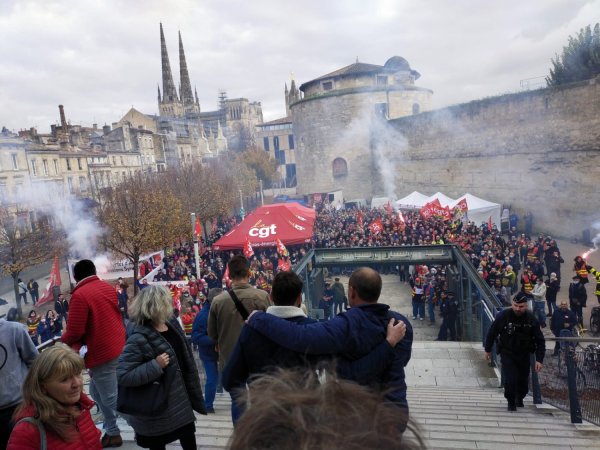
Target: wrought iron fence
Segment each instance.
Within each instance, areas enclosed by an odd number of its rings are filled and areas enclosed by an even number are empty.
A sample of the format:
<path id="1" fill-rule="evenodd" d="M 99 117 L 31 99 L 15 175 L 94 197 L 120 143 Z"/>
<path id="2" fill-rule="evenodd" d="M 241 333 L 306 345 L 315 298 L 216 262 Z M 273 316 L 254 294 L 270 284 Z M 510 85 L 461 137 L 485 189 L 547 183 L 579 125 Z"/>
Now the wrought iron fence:
<path id="1" fill-rule="evenodd" d="M 557 342 L 559 351 L 555 357 L 549 351 L 546 356 L 543 369 L 538 375 L 542 397 L 545 402 L 563 410 L 570 411 L 572 423 L 581 423 L 582 419 L 600 426 L 600 338 L 587 338 L 573 337 L 571 338 L 555 338 L 550 340 Z"/>

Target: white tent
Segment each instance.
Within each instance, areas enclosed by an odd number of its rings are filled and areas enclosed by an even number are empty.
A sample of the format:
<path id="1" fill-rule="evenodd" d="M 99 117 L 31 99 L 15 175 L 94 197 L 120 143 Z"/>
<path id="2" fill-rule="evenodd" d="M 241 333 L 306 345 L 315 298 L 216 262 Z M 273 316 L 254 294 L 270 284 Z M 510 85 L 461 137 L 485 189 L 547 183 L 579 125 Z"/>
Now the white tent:
<path id="1" fill-rule="evenodd" d="M 408 195 L 403 198 L 396 201 L 395 205 L 397 209 L 418 209 L 422 207 L 427 201 L 427 196 L 416 191 L 414 191 Z"/>
<path id="2" fill-rule="evenodd" d="M 468 208 L 467 214 L 468 220 L 473 222 L 478 226 L 483 223 L 487 223 L 490 217 L 492 218 L 492 222 L 500 231 L 501 227 L 501 205 L 477 197 L 471 194 L 467 193 L 462 196 L 451 204 L 450 207 L 452 208 L 464 198 L 466 200 Z"/>
<path id="3" fill-rule="evenodd" d="M 382 207 L 389 203 L 391 204 L 394 202 L 388 197 L 373 197 L 371 201 L 371 208 Z"/>
<path id="4" fill-rule="evenodd" d="M 453 199 L 440 192 L 438 192 L 428 197 L 425 203 L 431 202 L 437 198 L 443 207 L 456 204 L 454 203 L 457 201 Z"/>

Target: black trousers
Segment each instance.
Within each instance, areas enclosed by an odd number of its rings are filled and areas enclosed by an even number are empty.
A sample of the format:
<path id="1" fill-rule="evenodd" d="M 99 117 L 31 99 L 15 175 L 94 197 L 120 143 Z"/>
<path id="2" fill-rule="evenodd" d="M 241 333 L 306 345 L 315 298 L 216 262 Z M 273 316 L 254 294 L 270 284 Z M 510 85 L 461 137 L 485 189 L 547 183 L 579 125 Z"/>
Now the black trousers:
<path id="1" fill-rule="evenodd" d="M 504 396 L 511 405 L 524 399 L 528 392 L 528 384 L 530 369 L 530 357 L 529 353 L 522 355 L 509 355 L 502 351 L 501 356 L 502 371 L 504 386 Z"/>
<path id="2" fill-rule="evenodd" d="M 14 425 L 12 420 L 12 416 L 19 404 L 17 404 L 12 406 L 5 408 L 0 409 L 0 450 L 4 450 L 6 449 L 10 434 Z"/>

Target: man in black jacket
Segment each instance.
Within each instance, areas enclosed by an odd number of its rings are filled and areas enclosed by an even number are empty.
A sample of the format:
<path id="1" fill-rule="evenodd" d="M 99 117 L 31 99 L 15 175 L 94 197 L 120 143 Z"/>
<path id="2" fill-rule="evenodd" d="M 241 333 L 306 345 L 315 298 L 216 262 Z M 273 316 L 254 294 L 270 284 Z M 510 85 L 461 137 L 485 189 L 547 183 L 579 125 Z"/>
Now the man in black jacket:
<path id="1" fill-rule="evenodd" d="M 488 332 L 485 342 L 485 356 L 487 360 L 491 360 L 491 350 L 498 337 L 499 339 L 496 350 L 500 355 L 504 380 L 504 395 L 507 400 L 509 411 L 516 411 L 516 407 L 522 407 L 524 398 L 528 391 L 528 381 L 530 369 L 530 353 L 535 353 L 536 362 L 535 367 L 536 372 L 541 371 L 545 352 L 545 340 L 540 328 L 540 324 L 527 307 L 527 296 L 520 291 L 513 299 L 511 307 L 503 310 L 498 313 Z"/>

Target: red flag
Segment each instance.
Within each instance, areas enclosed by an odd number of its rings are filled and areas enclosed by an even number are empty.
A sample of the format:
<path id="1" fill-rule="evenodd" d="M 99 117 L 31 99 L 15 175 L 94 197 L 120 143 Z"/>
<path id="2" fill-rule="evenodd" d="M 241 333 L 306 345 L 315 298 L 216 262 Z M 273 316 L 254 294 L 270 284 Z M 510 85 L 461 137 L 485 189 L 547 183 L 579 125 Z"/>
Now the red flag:
<path id="1" fill-rule="evenodd" d="M 54 259 L 48 283 L 40 299 L 38 300 L 37 305 L 40 305 L 49 301 L 53 300 L 53 287 L 56 286 L 61 287 L 61 277 L 60 272 L 59 261 L 58 256 L 55 256 Z"/>
<path id="2" fill-rule="evenodd" d="M 280 271 L 291 271 L 291 265 L 288 259 L 284 257 L 279 259 L 278 262 L 277 270 Z"/>
<path id="3" fill-rule="evenodd" d="M 362 227 L 363 225 L 363 214 L 361 210 L 358 210 L 357 217 L 357 223 L 359 227 Z"/>
<path id="4" fill-rule="evenodd" d="M 196 240 L 200 240 L 200 238 L 202 234 L 202 226 L 199 217 L 197 217 L 196 220 L 195 224 L 194 235 Z"/>
<path id="5" fill-rule="evenodd" d="M 424 204 L 420 211 L 419 211 L 421 215 L 424 219 L 428 219 L 432 217 L 434 213 L 434 210 L 431 202 Z"/>
<path id="6" fill-rule="evenodd" d="M 368 226 L 370 230 L 373 235 L 377 235 L 383 231 L 383 225 L 381 221 L 381 219 L 377 218 Z"/>
<path id="7" fill-rule="evenodd" d="M 454 209 L 458 209 L 461 213 L 467 212 L 468 211 L 468 207 L 467 202 L 465 198 L 462 199 L 462 200 L 455 205 Z"/>
<path id="8" fill-rule="evenodd" d="M 490 231 L 491 232 L 493 227 L 492 216 L 490 216 L 488 220 L 487 225 L 488 231 Z"/>
<path id="9" fill-rule="evenodd" d="M 229 269 L 228 265 L 226 265 L 226 269 L 222 279 L 223 283 L 224 281 L 226 285 L 228 288 L 231 286 L 231 280 L 229 274 Z"/>
<path id="10" fill-rule="evenodd" d="M 280 256 L 287 256 L 289 255 L 288 251 L 284 245 L 279 238 L 277 238 L 276 243 L 277 251 Z"/>
<path id="11" fill-rule="evenodd" d="M 252 247 L 249 241 L 248 237 L 246 237 L 246 239 L 243 250 L 244 256 L 248 259 L 250 259 L 254 254 L 253 248 Z"/>

